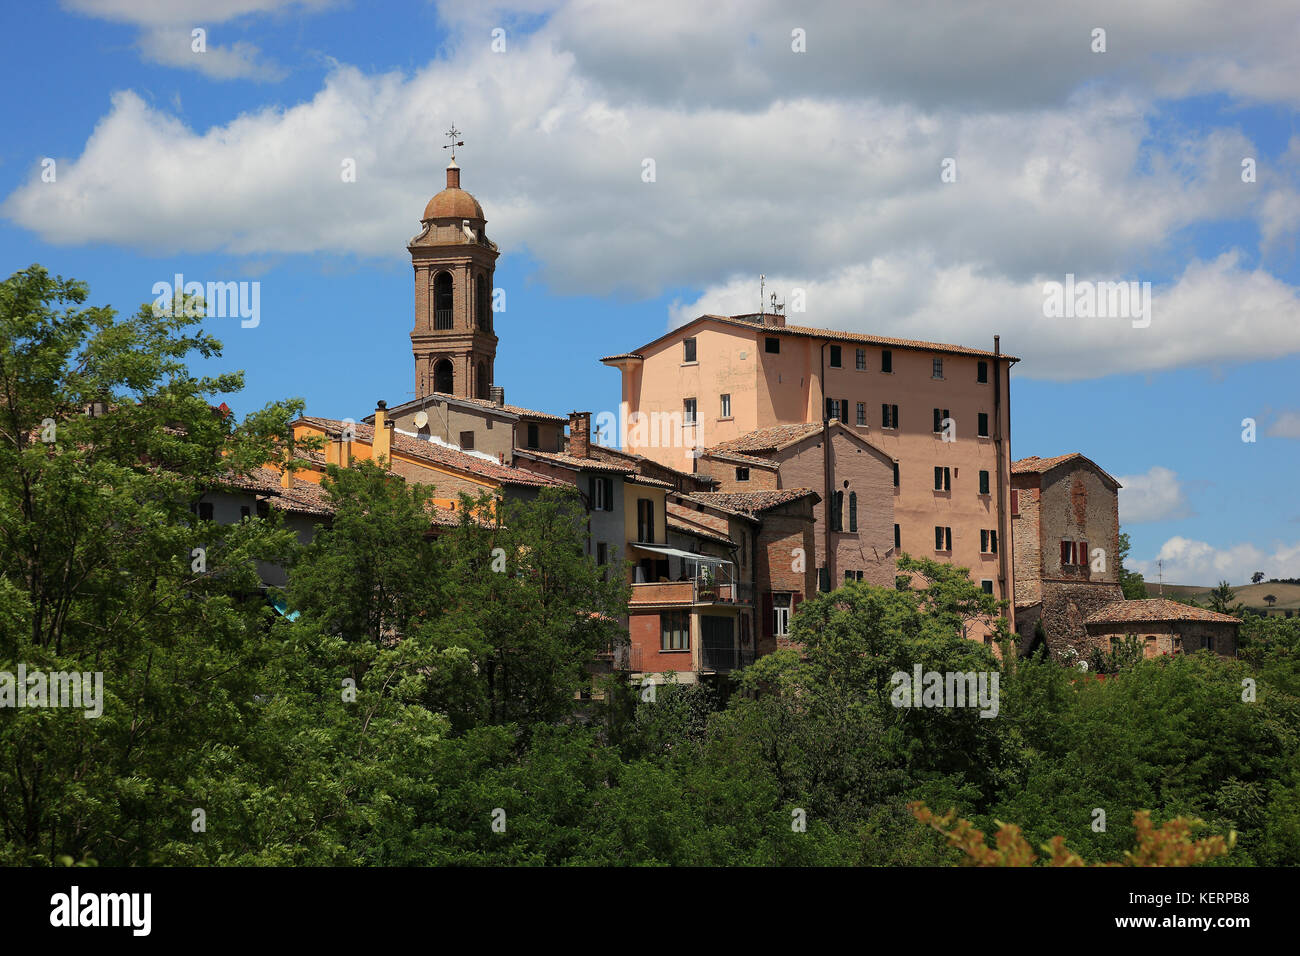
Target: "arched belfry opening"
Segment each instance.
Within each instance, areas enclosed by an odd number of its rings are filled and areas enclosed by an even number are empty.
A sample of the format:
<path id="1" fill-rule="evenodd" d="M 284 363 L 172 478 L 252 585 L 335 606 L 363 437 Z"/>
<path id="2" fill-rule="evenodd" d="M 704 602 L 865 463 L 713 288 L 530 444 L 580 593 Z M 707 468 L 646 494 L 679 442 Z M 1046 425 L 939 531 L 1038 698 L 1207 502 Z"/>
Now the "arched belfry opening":
<path id="1" fill-rule="evenodd" d="M 454 375 L 452 363 L 444 358 L 437 361 L 434 366 L 434 391 L 442 393 L 454 394 Z"/>
<path id="2" fill-rule="evenodd" d="M 453 326 L 453 311 L 454 307 L 453 280 L 450 273 L 444 271 L 438 273 L 434 280 L 433 296 L 434 300 L 434 330 L 451 330 Z"/>

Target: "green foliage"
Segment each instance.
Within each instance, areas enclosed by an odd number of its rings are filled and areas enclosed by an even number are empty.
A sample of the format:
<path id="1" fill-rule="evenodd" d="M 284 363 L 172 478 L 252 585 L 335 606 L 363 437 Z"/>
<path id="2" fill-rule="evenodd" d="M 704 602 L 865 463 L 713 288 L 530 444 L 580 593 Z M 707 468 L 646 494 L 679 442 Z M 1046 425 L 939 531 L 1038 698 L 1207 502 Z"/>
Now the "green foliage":
<path id="1" fill-rule="evenodd" d="M 1130 538 L 1126 532 L 1120 532 L 1119 537 L 1119 559 L 1118 578 L 1125 600 L 1136 600 L 1149 598 L 1143 575 L 1139 572 L 1129 570 L 1124 566 L 1130 551 Z"/>

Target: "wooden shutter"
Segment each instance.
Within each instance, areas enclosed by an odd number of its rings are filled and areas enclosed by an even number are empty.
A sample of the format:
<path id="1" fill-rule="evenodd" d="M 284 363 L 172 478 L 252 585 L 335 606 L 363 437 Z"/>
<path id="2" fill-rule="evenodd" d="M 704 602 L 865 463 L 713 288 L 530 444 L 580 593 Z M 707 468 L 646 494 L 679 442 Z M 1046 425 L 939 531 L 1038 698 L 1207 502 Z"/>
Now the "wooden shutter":
<path id="1" fill-rule="evenodd" d="M 946 546 L 944 550 L 948 551 L 952 551 L 952 541 L 951 528 L 946 526 L 945 531 L 945 544 Z"/>
<path id="2" fill-rule="evenodd" d="M 1086 566 L 1090 565 L 1090 554 L 1087 541 L 1078 543 L 1081 550 L 1080 554 L 1078 556 L 1078 564 Z"/>
<path id="3" fill-rule="evenodd" d="M 989 531 L 981 528 L 981 552 L 987 552 L 989 549 Z"/>
<path id="4" fill-rule="evenodd" d="M 852 533 L 857 531 L 857 499 L 856 492 L 850 492 L 849 499 L 849 529 Z"/>
<path id="5" fill-rule="evenodd" d="M 791 617 L 793 617 L 799 605 L 803 600 L 803 596 L 802 592 L 793 592 L 791 604 Z"/>
<path id="6" fill-rule="evenodd" d="M 604 478 L 603 481 L 605 488 L 605 511 L 613 511 L 613 492 L 613 478 Z"/>
<path id="7" fill-rule="evenodd" d="M 1060 554 L 1061 566 L 1066 566 L 1070 563 L 1071 553 L 1071 541 L 1061 541 Z"/>
<path id="8" fill-rule="evenodd" d="M 890 427 L 890 410 L 888 404 L 882 404 L 882 427 L 886 428 Z"/>
<path id="9" fill-rule="evenodd" d="M 1018 516 L 1020 512 L 1019 509 L 1019 490 L 1012 489 L 1010 493 L 1011 509 L 1011 514 L 1014 516 Z"/>
<path id="10" fill-rule="evenodd" d="M 762 593 L 762 633 L 764 637 L 770 638 L 774 636 L 774 608 L 772 594 L 769 590 Z"/>

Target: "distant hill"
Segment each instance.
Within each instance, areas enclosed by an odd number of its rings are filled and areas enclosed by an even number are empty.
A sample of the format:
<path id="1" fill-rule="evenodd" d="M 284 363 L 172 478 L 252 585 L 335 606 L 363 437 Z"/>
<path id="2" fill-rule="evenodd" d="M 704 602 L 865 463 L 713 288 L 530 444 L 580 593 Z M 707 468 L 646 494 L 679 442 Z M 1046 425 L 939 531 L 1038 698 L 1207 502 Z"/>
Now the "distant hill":
<path id="1" fill-rule="evenodd" d="M 1287 611 L 1300 612 L 1300 584 L 1265 583 L 1234 586 L 1235 600 L 1251 610 L 1276 613 Z M 1192 599 L 1203 605 L 1208 605 L 1208 595 L 1214 588 L 1199 586 L 1163 584 L 1164 597 L 1175 599 Z M 1160 590 L 1156 582 L 1146 581 L 1148 593 L 1151 597 L 1159 596 Z M 1264 596 L 1272 594 L 1277 599 L 1270 610 L 1264 600 Z"/>

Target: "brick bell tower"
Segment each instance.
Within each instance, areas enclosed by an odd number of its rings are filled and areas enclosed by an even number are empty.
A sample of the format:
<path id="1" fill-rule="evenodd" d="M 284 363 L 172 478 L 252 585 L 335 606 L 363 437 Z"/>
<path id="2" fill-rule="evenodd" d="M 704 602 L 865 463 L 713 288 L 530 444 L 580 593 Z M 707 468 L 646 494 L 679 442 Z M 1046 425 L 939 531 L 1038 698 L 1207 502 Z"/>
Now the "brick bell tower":
<path id="1" fill-rule="evenodd" d="M 492 295 L 494 269 L 499 253 L 497 245 L 485 236 L 485 220 L 481 206 L 473 196 L 460 188 L 460 172 L 453 149 L 452 160 L 446 169 L 446 188 L 429 200 L 422 217 L 422 231 L 408 244 L 415 275 L 415 321 L 411 336 L 415 365 L 415 392 L 418 399 L 437 391 L 463 398 L 489 399 L 498 340 L 493 327 Z"/>

